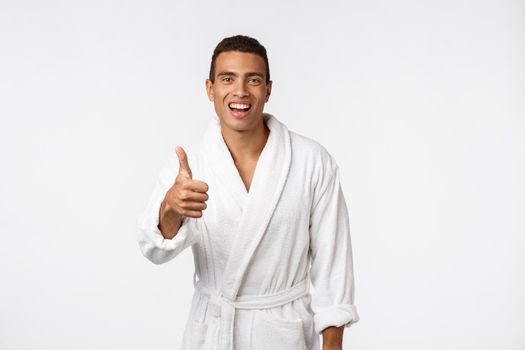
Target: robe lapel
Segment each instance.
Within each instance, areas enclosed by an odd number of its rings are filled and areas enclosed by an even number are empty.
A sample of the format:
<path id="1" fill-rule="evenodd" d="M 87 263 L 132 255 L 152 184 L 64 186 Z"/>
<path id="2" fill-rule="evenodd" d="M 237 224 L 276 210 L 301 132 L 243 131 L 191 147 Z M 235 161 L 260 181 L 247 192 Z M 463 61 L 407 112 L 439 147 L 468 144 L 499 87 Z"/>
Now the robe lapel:
<path id="1" fill-rule="evenodd" d="M 244 205 L 248 194 L 225 142 L 222 135 L 219 120 L 216 118 L 211 121 L 207 130 L 202 140 L 202 146 L 206 152 L 207 159 L 211 166 L 214 177 L 220 185 L 224 187 L 233 200 L 238 206 L 239 213 L 243 211 Z"/>

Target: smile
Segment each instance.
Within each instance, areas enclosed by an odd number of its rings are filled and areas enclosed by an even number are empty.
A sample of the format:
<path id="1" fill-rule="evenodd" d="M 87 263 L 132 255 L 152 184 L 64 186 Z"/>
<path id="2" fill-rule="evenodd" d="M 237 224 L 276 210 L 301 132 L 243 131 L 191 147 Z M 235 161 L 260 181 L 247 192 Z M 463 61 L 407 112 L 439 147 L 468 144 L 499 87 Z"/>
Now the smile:
<path id="1" fill-rule="evenodd" d="M 252 105 L 247 103 L 241 103 L 233 102 L 228 104 L 229 109 L 230 108 L 232 116 L 237 119 L 243 119 L 248 116 L 248 114 L 251 109 Z"/>
<path id="2" fill-rule="evenodd" d="M 235 103 L 231 103 L 230 102 L 229 107 L 232 111 L 246 111 L 250 110 L 251 106 L 251 104 Z"/>

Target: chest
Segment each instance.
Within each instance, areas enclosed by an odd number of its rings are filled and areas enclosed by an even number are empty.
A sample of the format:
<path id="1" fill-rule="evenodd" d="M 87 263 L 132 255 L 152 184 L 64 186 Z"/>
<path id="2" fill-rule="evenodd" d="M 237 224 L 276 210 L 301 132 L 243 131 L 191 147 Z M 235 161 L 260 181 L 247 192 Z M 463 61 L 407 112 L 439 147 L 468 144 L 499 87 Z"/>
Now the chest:
<path id="1" fill-rule="evenodd" d="M 235 162 L 235 165 L 241 179 L 246 189 L 246 191 L 249 191 L 252 182 L 256 167 L 257 163 L 256 161 L 244 161 L 242 162 Z"/>

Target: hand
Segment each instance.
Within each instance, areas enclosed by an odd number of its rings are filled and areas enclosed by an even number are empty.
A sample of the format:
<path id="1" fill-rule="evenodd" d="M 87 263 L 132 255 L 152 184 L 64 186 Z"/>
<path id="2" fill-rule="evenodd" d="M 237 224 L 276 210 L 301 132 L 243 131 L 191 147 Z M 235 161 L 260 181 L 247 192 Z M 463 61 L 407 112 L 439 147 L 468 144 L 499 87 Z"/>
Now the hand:
<path id="1" fill-rule="evenodd" d="M 205 201 L 209 200 L 206 192 L 208 191 L 208 185 L 202 181 L 192 179 L 192 173 L 188 163 L 187 155 L 183 148 L 177 145 L 176 151 L 179 161 L 179 171 L 174 184 L 168 191 L 164 200 L 165 210 L 174 210 L 178 215 L 196 218 L 202 217 L 202 211 L 207 208 Z"/>

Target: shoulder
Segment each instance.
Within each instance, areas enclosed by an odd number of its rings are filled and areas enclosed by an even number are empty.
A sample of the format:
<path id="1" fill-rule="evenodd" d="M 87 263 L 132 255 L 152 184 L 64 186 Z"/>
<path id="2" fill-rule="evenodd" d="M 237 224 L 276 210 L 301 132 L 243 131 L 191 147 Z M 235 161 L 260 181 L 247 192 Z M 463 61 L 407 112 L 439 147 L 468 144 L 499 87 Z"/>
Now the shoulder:
<path id="1" fill-rule="evenodd" d="M 335 159 L 321 143 L 309 137 L 290 131 L 290 138 L 292 146 L 293 161 L 303 176 L 307 177 L 310 184 L 310 189 L 314 194 L 314 198 L 319 198 L 331 184 L 338 181 L 338 165 Z"/>
<path id="2" fill-rule="evenodd" d="M 337 170 L 338 165 L 335 159 L 322 144 L 312 138 L 305 136 L 293 131 L 289 131 L 293 155 L 299 161 L 304 162 L 307 167 L 319 175 L 324 174 L 333 174 Z"/>

